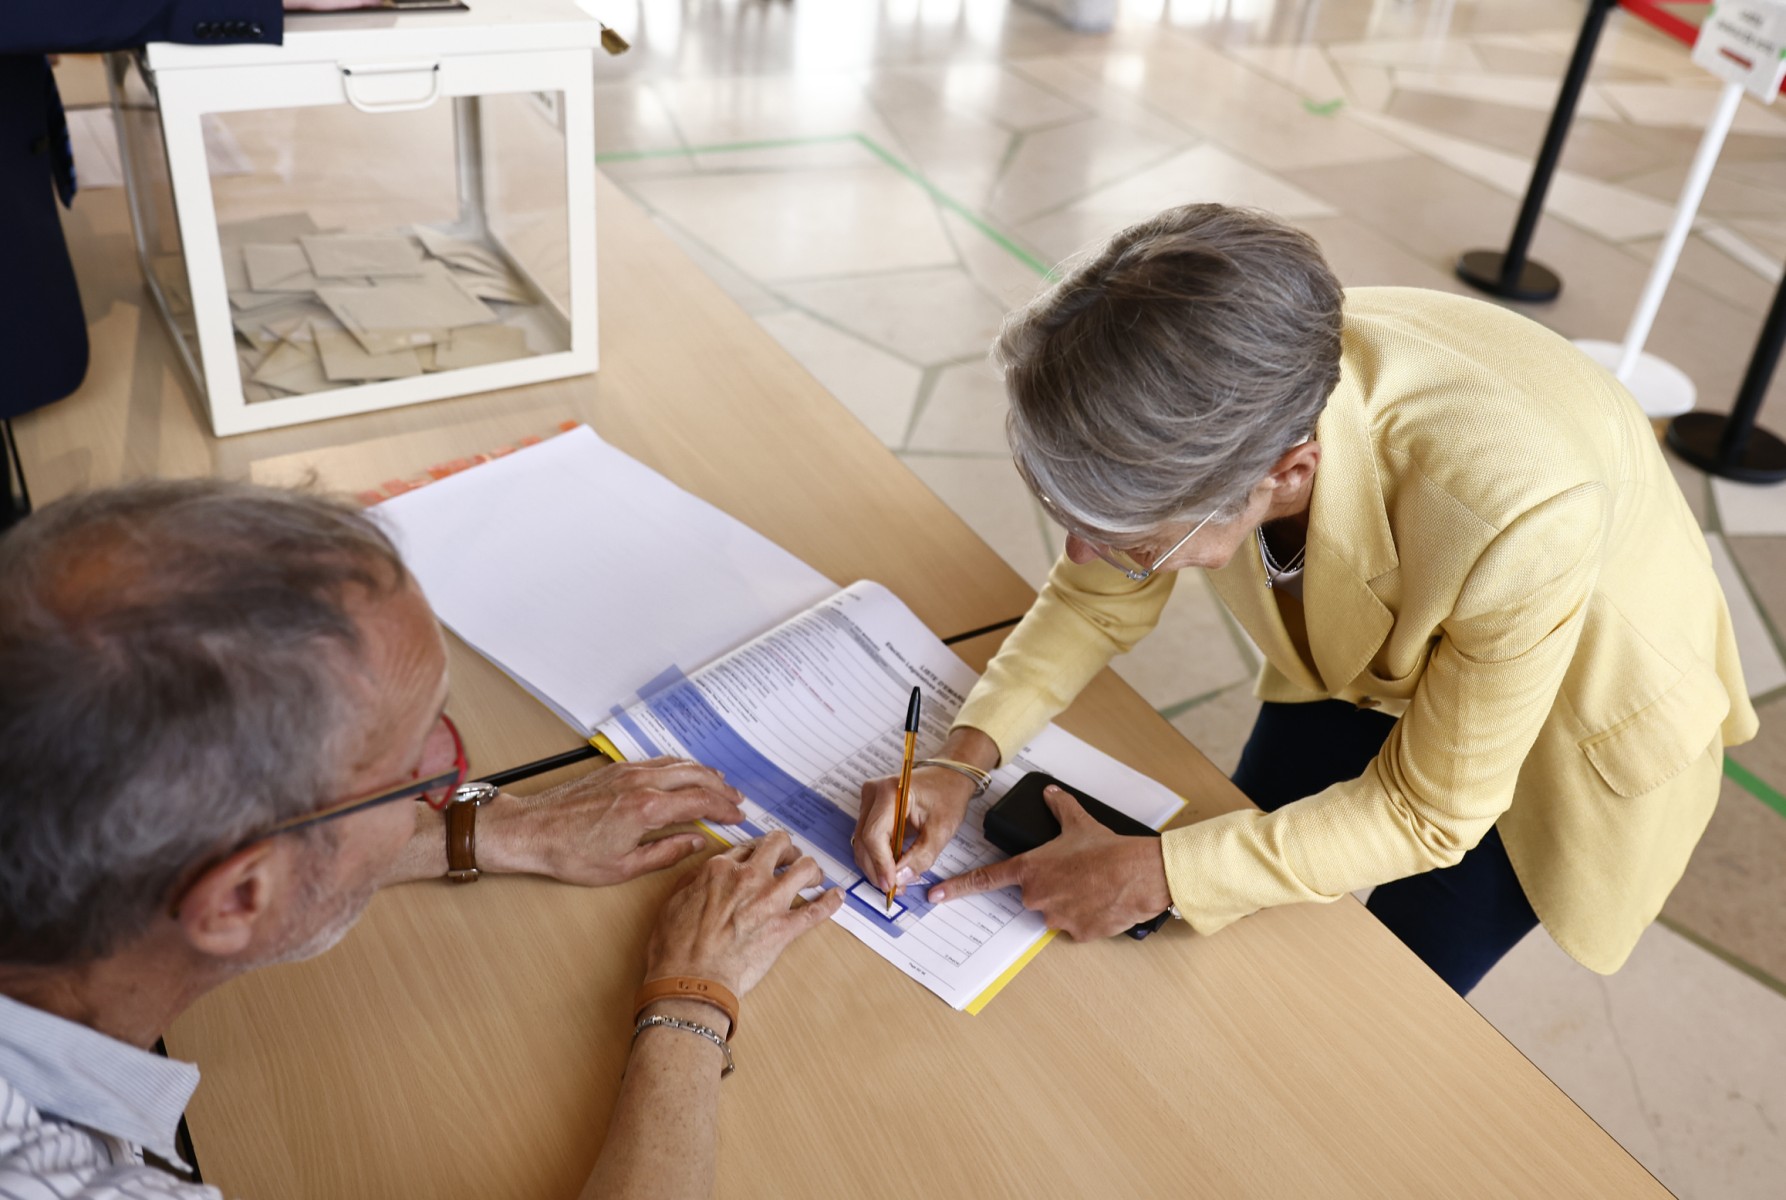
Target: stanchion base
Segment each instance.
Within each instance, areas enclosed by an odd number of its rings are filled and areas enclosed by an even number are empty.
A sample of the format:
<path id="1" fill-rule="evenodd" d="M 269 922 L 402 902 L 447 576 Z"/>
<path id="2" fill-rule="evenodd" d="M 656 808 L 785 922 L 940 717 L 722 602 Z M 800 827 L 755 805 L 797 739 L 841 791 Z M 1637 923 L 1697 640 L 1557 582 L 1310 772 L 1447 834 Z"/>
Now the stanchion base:
<path id="1" fill-rule="evenodd" d="M 1516 280 L 1509 282 L 1503 278 L 1505 255 L 1498 250 L 1472 250 L 1461 255 L 1454 268 L 1457 277 L 1479 290 L 1498 297 L 1520 301 L 1541 302 L 1553 300 L 1559 295 L 1563 283 L 1556 274 L 1541 264 L 1527 260 Z"/>
<path id="2" fill-rule="evenodd" d="M 1666 419 L 1692 411 L 1696 400 L 1696 387 L 1690 378 L 1676 366 L 1654 355 L 1641 352 L 1628 379 L 1622 381 L 1648 417 L 1655 419 Z M 1623 344 L 1599 340 L 1577 339 L 1574 344 L 1596 362 L 1615 373 L 1624 351 Z"/>
<path id="3" fill-rule="evenodd" d="M 1666 436 L 1669 446 L 1685 461 L 1711 474 L 1747 483 L 1774 483 L 1786 481 L 1786 442 L 1760 427 L 1751 430 L 1743 451 L 1731 462 L 1720 458 L 1720 446 L 1730 419 L 1722 414 L 1692 412 L 1675 418 L 1670 424 Z"/>

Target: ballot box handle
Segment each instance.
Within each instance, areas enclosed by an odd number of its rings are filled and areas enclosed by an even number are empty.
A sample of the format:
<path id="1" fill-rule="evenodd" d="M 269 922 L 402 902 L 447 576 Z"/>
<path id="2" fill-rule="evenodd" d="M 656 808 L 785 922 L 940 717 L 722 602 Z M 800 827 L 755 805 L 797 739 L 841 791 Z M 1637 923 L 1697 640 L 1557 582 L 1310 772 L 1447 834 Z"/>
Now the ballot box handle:
<path id="1" fill-rule="evenodd" d="M 346 98 L 356 109 L 368 113 L 389 113 L 419 110 L 430 106 L 439 98 L 441 91 L 439 62 L 424 64 L 411 62 L 402 63 L 339 65 Z M 425 75 L 428 79 L 428 91 L 422 97 L 393 100 L 369 100 L 356 92 L 356 81 L 370 76 Z"/>

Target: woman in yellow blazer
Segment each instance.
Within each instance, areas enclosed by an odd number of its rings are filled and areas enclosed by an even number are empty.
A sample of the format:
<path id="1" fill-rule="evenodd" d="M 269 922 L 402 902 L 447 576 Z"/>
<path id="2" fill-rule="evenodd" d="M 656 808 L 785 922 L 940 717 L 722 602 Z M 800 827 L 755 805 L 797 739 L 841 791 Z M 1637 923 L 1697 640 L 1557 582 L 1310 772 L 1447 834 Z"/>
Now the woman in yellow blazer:
<path id="1" fill-rule="evenodd" d="M 1717 800 L 1723 749 L 1755 734 L 1727 610 L 1703 537 L 1631 396 L 1566 341 L 1531 321 L 1486 303 L 1418 289 L 1341 289 L 1311 239 L 1259 213 L 1204 204 L 1172 210 L 1122 233 L 1008 322 L 998 345 L 1012 407 L 1008 428 L 1018 469 L 1069 537 L 1066 554 L 963 708 L 940 757 L 987 769 L 1026 744 L 1111 658 L 1134 647 L 1156 624 L 1179 569 L 1199 566 L 1267 659 L 1256 689 L 1264 704 L 1234 780 L 1262 809 L 1230 813 L 1152 838 L 1118 838 L 1054 795 L 1065 833 L 1047 848 L 931 886 L 932 901 L 1019 884 L 1026 904 L 1075 937 L 1106 936 L 1170 907 L 1205 935 L 1259 909 L 1374 887 L 1370 909 L 1462 993 L 1539 921 L 1575 959 L 1604 974 L 1618 969 L 1679 878 Z M 857 842 L 860 864 L 877 886 L 918 882 L 960 822 L 975 784 L 963 771 L 931 766 L 914 777 L 914 844 L 892 862 L 889 782 L 865 788 Z"/>

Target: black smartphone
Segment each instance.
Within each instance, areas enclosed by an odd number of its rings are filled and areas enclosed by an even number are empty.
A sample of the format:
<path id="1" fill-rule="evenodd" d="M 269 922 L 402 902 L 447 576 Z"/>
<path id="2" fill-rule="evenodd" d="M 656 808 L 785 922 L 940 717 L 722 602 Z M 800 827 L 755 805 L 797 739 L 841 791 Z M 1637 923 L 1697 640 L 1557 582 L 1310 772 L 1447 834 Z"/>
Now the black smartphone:
<path id="1" fill-rule="evenodd" d="M 1043 772 L 1029 772 L 986 811 L 983 827 L 987 840 L 1004 852 L 1014 856 L 1034 849 L 1060 835 L 1062 828 L 1043 798 L 1044 788 L 1054 785 L 1073 795 L 1088 813 L 1112 831 L 1125 836 L 1157 836 L 1157 832 L 1140 821 Z M 1169 919 L 1171 913 L 1167 912 L 1134 926 L 1127 931 L 1130 937 L 1140 939 L 1157 930 Z"/>

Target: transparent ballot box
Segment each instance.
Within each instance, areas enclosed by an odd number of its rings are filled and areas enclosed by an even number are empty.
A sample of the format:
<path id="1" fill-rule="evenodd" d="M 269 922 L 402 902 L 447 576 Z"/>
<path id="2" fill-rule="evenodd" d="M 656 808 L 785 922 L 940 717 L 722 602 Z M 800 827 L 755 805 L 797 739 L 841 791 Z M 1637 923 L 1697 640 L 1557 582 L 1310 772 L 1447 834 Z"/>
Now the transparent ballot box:
<path id="1" fill-rule="evenodd" d="M 597 368 L 592 58 L 601 27 L 570 0 L 475 0 L 469 12 L 288 16 L 284 45 L 197 46 L 156 43 L 137 53 L 109 55 L 108 74 L 143 275 L 221 436 L 593 372 Z"/>

